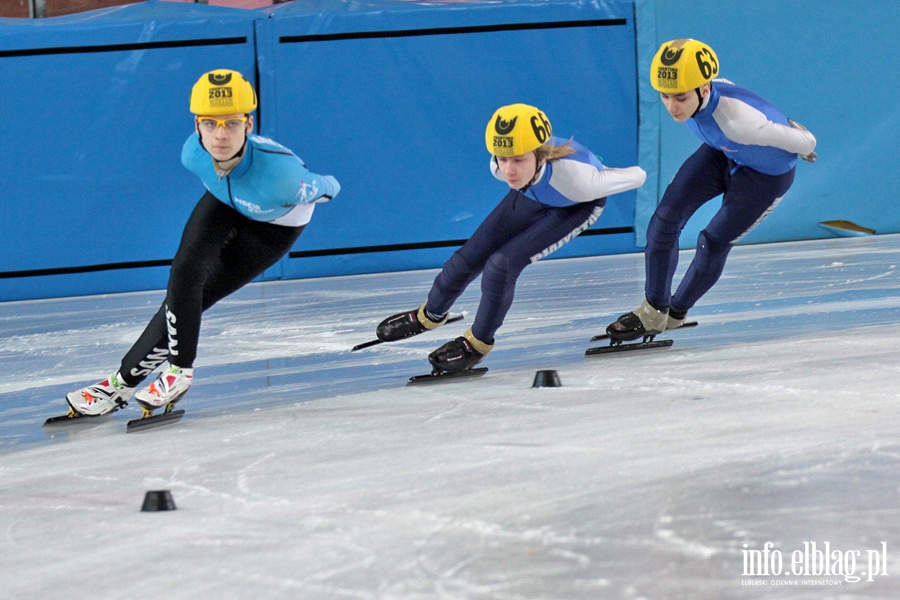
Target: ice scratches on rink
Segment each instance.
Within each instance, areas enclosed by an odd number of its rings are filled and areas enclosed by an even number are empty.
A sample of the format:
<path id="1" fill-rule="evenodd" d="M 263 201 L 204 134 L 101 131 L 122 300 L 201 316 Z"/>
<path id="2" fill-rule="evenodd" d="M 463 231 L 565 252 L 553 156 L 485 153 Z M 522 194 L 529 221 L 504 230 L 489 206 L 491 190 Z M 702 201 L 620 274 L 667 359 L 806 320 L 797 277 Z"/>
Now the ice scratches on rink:
<path id="1" fill-rule="evenodd" d="M 126 436 L 123 424 L 140 413 L 134 406 L 99 422 L 48 435 L 42 421 L 65 410 L 64 393 L 108 375 L 163 299 L 160 292 L 0 304 L 0 560 L 4 575 L 0 598 L 217 598 L 540 600 L 768 598 L 900 598 L 900 491 L 900 236 L 873 236 L 735 248 L 721 281 L 690 314 L 702 326 L 672 334 L 672 348 L 585 359 L 589 338 L 642 300 L 643 258 L 637 255 L 542 261 L 526 270 L 482 379 L 406 388 L 407 377 L 428 371 L 427 353 L 471 325 L 480 291 L 477 280 L 455 306 L 467 320 L 415 338 L 349 353 L 387 315 L 422 304 L 436 270 L 252 285 L 215 306 L 204 321 L 196 383 L 179 407 L 188 412 L 178 425 Z M 794 554 L 826 544 L 841 557 L 842 574 L 811 565 L 792 571 Z M 153 513 L 139 511 L 147 490 L 170 490 L 177 510 Z M 530 388 L 539 369 L 557 370 L 563 387 Z M 864 577 L 867 556 L 884 548 L 884 558 Z M 848 576 L 850 557 L 858 557 L 854 575 Z M 681 272 L 692 253 L 682 253 Z"/>

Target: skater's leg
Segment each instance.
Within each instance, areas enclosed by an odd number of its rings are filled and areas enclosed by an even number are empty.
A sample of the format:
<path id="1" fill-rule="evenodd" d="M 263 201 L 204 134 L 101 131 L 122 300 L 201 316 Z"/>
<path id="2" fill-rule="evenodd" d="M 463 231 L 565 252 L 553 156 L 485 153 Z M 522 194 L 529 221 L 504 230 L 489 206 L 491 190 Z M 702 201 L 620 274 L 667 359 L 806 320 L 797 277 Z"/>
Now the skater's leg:
<path id="1" fill-rule="evenodd" d="M 130 387 L 135 387 L 139 384 L 151 373 L 168 360 L 169 353 L 166 329 L 166 303 L 164 302 L 137 340 L 123 358 L 119 371 L 121 379 Z"/>
<path id="2" fill-rule="evenodd" d="M 186 226 L 170 271 L 164 315 L 167 332 L 168 359 L 171 365 L 186 368 L 192 367 L 195 358 L 203 307 L 204 291 L 212 275 L 221 268 L 221 257 L 226 246 L 236 237 L 240 227 L 245 218 L 207 193 L 197 205 Z"/>
<path id="3" fill-rule="evenodd" d="M 289 252 L 303 231 L 304 227 L 288 227 L 261 222 L 247 221 L 237 231 L 234 237 L 222 249 L 219 260 L 210 271 L 203 293 L 202 307 L 204 311 L 219 301 L 247 285 L 275 264 Z"/>
<path id="4" fill-rule="evenodd" d="M 493 344 L 495 332 L 501 327 L 514 299 L 517 280 L 525 268 L 556 250 L 588 228 L 598 219 L 603 209 L 604 201 L 596 201 L 565 208 L 539 208 L 530 216 L 531 224 L 492 254 L 487 262 L 482 275 L 481 289 L 482 295 L 471 331 L 475 338 L 489 344 Z"/>
<path id="5" fill-rule="evenodd" d="M 669 307 L 673 277 L 678 263 L 679 239 L 682 229 L 690 218 L 702 205 L 726 191 L 728 161 L 724 154 L 704 144 L 687 159 L 667 188 L 648 226 L 645 254 L 645 297 L 651 306 L 659 310 L 665 310 Z"/>
<path id="6" fill-rule="evenodd" d="M 517 198 L 519 193 L 512 189 L 479 226 L 474 233 L 445 263 L 435 279 L 424 304 L 418 308 L 395 314 L 383 320 L 376 328 L 376 334 L 379 340 L 386 342 L 398 341 L 439 327 L 446 322 L 450 308 L 467 287 L 484 269 L 485 262 L 494 250 L 519 231 L 514 207 L 537 204 L 526 198 Z"/>
<path id="7" fill-rule="evenodd" d="M 286 227 L 240 219 L 225 240 L 218 246 L 219 252 L 207 259 L 203 286 L 201 293 L 200 313 L 248 283 L 274 264 L 291 249 L 304 227 Z M 199 317 L 197 317 L 196 330 L 188 329 L 188 336 L 180 338 L 174 322 L 180 305 L 178 293 L 170 286 L 166 309 L 170 369 L 162 374 L 152 385 L 135 393 L 135 399 L 148 411 L 178 401 L 193 383 L 193 362 L 196 356 L 199 333 Z M 192 303 L 189 311 L 184 313 L 194 317 Z"/>
<path id="8" fill-rule="evenodd" d="M 495 334 L 503 322 L 513 302 L 517 280 L 522 271 L 528 266 L 553 252 L 585 230 L 599 218 L 605 201 L 599 200 L 566 208 L 548 208 L 533 202 L 518 207 L 518 221 L 528 226 L 519 228 L 520 232 L 496 250 L 488 259 L 482 275 L 482 295 L 473 325 L 464 335 L 444 344 L 429 355 L 429 360 L 436 372 L 458 372 L 470 369 L 480 362 L 493 348 Z"/>
<path id="9" fill-rule="evenodd" d="M 195 227 L 189 222 L 180 248 L 174 259 L 167 292 L 165 317 L 168 337 L 169 361 L 172 365 L 184 368 L 191 367 L 196 357 L 202 313 L 218 301 L 244 286 L 274 264 L 289 251 L 304 227 L 287 227 L 249 220 L 213 198 L 202 214 L 202 224 Z"/>
<path id="10" fill-rule="evenodd" d="M 228 214 L 229 209 L 207 192 L 195 207 L 185 227 L 170 273 L 166 299 L 137 340 L 123 358 L 119 373 L 131 388 L 137 385 L 164 362 L 169 359 L 169 345 L 168 324 L 171 319 L 179 320 L 174 314 L 170 318 L 168 307 L 172 302 L 173 289 L 185 294 L 196 294 L 195 287 L 203 285 L 205 280 L 204 271 L 217 259 L 215 255 L 217 244 L 228 238 L 233 228 L 233 223 Z M 190 319 L 188 310 L 183 310 L 182 322 Z"/>
<path id="11" fill-rule="evenodd" d="M 648 226 L 645 253 L 645 299 L 639 308 L 622 316 L 616 321 L 607 326 L 607 334 L 615 341 L 628 341 L 663 332 L 668 327 L 668 313 L 671 300 L 671 288 L 679 257 L 679 238 L 685 225 L 693 214 L 704 204 L 724 192 L 726 188 L 729 161 L 723 153 L 704 144 L 685 161 L 667 188 Z"/>
<path id="12" fill-rule="evenodd" d="M 537 203 L 521 196 L 517 190 L 511 190 L 479 226 L 470 238 L 447 261 L 434 281 L 426 304 L 428 312 L 434 315 L 444 315 L 468 286 L 484 269 L 487 261 L 494 252 L 530 224 L 529 212 Z"/>
<path id="13" fill-rule="evenodd" d="M 695 255 L 684 277 L 672 299 L 672 306 L 684 312 L 693 307 L 699 299 L 711 289 L 722 275 L 728 255 L 735 243 L 765 219 L 778 204 L 793 182 L 794 170 L 779 176 L 766 175 L 747 168 L 738 168 L 732 176 L 721 208 L 699 236 Z"/>

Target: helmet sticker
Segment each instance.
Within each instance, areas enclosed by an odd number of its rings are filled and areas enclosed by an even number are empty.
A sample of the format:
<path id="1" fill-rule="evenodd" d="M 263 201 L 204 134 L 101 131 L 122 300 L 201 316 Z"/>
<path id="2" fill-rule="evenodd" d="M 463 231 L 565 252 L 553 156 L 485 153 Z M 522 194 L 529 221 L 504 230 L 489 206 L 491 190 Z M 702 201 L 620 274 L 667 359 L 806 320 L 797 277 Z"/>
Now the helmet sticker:
<path id="1" fill-rule="evenodd" d="M 211 85 L 218 86 L 225 85 L 229 83 L 232 78 L 232 74 L 229 72 L 212 72 L 208 74 L 208 80 Z"/>
<path id="2" fill-rule="evenodd" d="M 706 47 L 704 47 L 696 52 L 696 59 L 702 76 L 707 79 L 710 79 L 714 77 L 718 74 L 718 63 L 714 54 Z"/>
<path id="3" fill-rule="evenodd" d="M 496 132 L 501 135 L 507 135 L 512 132 L 515 127 L 518 116 L 514 117 L 510 121 L 503 120 L 501 115 L 498 114 L 495 123 L 494 127 Z"/>
<path id="4" fill-rule="evenodd" d="M 233 105 L 233 88 L 229 87 L 216 87 L 209 89 L 209 103 L 210 107 L 229 107 Z"/>
<path id="5" fill-rule="evenodd" d="M 679 47 L 675 52 L 671 46 L 667 46 L 660 57 L 661 63 L 665 66 L 670 67 L 676 64 L 680 59 L 684 49 Z"/>
<path id="6" fill-rule="evenodd" d="M 549 122 L 543 113 L 538 111 L 536 115 L 532 116 L 531 123 L 532 128 L 538 141 L 542 144 L 547 141 L 551 133 L 552 129 Z"/>
<path id="7" fill-rule="evenodd" d="M 656 82 L 659 87 L 670 88 L 676 88 L 678 85 L 678 70 L 675 68 L 659 66 L 657 72 L 657 80 Z"/>
<path id="8" fill-rule="evenodd" d="M 514 138 L 507 136 L 493 136 L 493 148 L 498 154 L 507 155 L 511 153 L 514 146 Z"/>

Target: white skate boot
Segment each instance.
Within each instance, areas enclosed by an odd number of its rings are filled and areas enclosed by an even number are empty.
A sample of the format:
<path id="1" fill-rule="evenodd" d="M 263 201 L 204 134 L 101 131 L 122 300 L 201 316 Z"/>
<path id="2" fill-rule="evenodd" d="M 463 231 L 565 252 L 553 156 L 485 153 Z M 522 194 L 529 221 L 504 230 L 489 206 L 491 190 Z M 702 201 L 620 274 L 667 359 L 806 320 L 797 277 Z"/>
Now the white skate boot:
<path id="1" fill-rule="evenodd" d="M 129 400 L 134 392 L 134 388 L 127 387 L 120 381 L 119 374 L 115 373 L 106 379 L 98 383 L 67 394 L 66 399 L 70 407 L 70 414 L 75 413 L 81 416 L 101 416 L 127 406 Z"/>
<path id="2" fill-rule="evenodd" d="M 173 406 L 188 390 L 192 383 L 193 368 L 180 368 L 171 366 L 160 375 L 155 382 L 137 392 L 134 397 L 141 406 L 144 412 L 144 416 L 150 416 L 154 410 L 164 407 L 166 412 L 172 410 Z"/>

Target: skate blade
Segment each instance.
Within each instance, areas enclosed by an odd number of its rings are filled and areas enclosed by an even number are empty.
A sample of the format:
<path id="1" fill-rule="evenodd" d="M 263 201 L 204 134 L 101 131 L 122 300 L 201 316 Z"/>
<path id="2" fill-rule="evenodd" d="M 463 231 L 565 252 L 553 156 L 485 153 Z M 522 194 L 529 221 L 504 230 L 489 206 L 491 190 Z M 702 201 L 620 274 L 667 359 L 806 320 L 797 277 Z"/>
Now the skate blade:
<path id="1" fill-rule="evenodd" d="M 663 340 L 632 343 L 622 343 L 613 345 L 588 348 L 585 352 L 585 356 L 594 356 L 604 354 L 610 354 L 622 352 L 668 347 L 673 345 L 674 340 L 668 339 Z"/>
<path id="2" fill-rule="evenodd" d="M 91 416 L 79 413 L 70 407 L 68 414 L 47 418 L 42 426 L 47 427 L 66 425 L 81 425 L 89 422 L 96 424 L 106 421 L 117 409 L 115 409 L 103 415 Z"/>
<path id="3" fill-rule="evenodd" d="M 181 420 L 185 413 L 184 409 L 174 410 L 168 409 L 162 413 L 154 416 L 151 411 L 144 409 L 144 414 L 150 416 L 145 416 L 141 418 L 128 421 L 126 428 L 126 432 L 142 431 L 155 428 L 162 426 L 175 424 Z"/>
<path id="4" fill-rule="evenodd" d="M 690 328 L 698 325 L 698 321 L 687 321 L 679 327 L 671 330 L 667 330 L 663 333 L 667 333 L 675 331 L 686 328 Z M 603 333 L 591 337 L 590 342 L 601 341 L 609 339 L 609 335 L 607 333 Z"/>
<path id="5" fill-rule="evenodd" d="M 482 367 L 480 368 L 475 368 L 455 373 L 433 373 L 425 375 L 421 375 L 410 377 L 407 382 L 407 385 L 413 385 L 442 382 L 455 379 L 479 377 L 488 372 L 488 367 Z"/>

